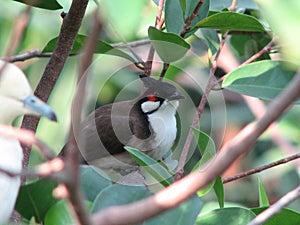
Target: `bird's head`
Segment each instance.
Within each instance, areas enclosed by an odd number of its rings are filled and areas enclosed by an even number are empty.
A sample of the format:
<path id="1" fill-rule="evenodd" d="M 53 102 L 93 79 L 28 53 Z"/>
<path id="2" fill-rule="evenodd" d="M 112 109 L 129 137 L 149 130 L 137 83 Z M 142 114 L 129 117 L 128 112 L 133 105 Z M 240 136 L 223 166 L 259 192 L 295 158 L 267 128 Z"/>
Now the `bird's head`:
<path id="1" fill-rule="evenodd" d="M 0 123 L 10 124 L 19 116 L 26 114 L 31 114 L 44 116 L 50 120 L 57 121 L 56 115 L 52 108 L 38 98 L 34 96 L 31 88 L 26 77 L 22 71 L 16 66 L 10 63 L 6 63 L 0 59 L 0 72 L 1 70 L 0 79 Z"/>
<path id="2" fill-rule="evenodd" d="M 153 113 L 154 112 L 163 107 L 165 107 L 170 104 L 172 104 L 176 110 L 178 106 L 178 100 L 183 99 L 185 99 L 184 95 L 183 95 L 178 91 L 176 87 L 171 84 L 157 80 L 154 79 L 146 76 L 141 76 L 141 79 L 146 89 L 142 96 L 140 101 L 141 103 L 141 108 L 144 113 L 149 114 Z"/>

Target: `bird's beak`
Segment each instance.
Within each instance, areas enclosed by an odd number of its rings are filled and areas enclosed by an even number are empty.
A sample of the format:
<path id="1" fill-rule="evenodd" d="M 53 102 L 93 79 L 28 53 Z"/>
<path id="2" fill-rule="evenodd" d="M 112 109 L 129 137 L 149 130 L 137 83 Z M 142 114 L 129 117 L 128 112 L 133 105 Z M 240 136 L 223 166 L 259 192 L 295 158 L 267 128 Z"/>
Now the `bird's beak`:
<path id="1" fill-rule="evenodd" d="M 177 91 L 169 97 L 168 98 L 169 101 L 183 99 L 185 99 L 185 96 L 181 93 Z"/>
<path id="2" fill-rule="evenodd" d="M 38 98 L 32 95 L 29 96 L 23 100 L 21 101 L 23 102 L 25 107 L 36 113 L 49 119 L 56 122 L 57 120 L 56 114 L 55 113 L 53 109 L 48 105 L 42 101 Z"/>

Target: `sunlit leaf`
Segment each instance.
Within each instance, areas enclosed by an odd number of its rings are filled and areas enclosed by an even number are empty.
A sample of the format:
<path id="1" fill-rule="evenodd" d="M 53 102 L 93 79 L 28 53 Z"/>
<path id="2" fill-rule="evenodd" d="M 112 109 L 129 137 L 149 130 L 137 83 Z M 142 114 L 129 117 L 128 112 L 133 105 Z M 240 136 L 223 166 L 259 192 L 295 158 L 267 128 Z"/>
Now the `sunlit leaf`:
<path id="1" fill-rule="evenodd" d="M 256 62 L 243 66 L 233 71 L 226 76 L 222 84 L 223 88 L 236 92 L 254 97 L 269 100 L 273 100 L 286 86 L 293 78 L 296 72 L 285 69 L 282 65 L 284 63 L 281 61 L 267 60 Z M 300 103 L 299 99 L 296 103 Z"/>
<path id="2" fill-rule="evenodd" d="M 183 39 L 179 36 L 175 34 L 171 33 L 166 33 L 159 30 L 153 27 L 149 27 L 148 32 L 149 37 L 153 46 L 157 52 L 157 53 L 162 60 L 163 62 L 168 63 L 176 61 L 182 58 L 187 52 L 190 48 L 190 45 Z"/>
<path id="3" fill-rule="evenodd" d="M 265 32 L 265 30 L 262 24 L 254 17 L 248 15 L 236 13 L 234 12 L 220 12 L 212 15 L 202 20 L 198 23 L 196 25 L 197 28 L 206 28 L 217 29 L 225 31 L 233 30 L 236 31 L 248 31 L 261 32 Z"/>

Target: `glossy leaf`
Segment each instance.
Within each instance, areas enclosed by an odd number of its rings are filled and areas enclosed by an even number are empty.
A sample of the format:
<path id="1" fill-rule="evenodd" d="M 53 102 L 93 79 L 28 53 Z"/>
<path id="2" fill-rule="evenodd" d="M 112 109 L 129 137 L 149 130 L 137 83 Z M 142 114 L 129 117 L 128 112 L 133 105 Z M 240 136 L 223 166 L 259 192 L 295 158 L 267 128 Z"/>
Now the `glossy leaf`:
<path id="1" fill-rule="evenodd" d="M 260 179 L 258 177 L 258 181 L 259 197 L 259 206 L 262 207 L 268 206 L 270 205 L 269 202 L 267 194 Z"/>
<path id="2" fill-rule="evenodd" d="M 42 179 L 32 183 L 21 186 L 17 200 L 16 205 L 16 210 L 25 218 L 29 220 L 34 216 L 38 222 L 42 221 L 50 207 L 58 201 L 52 196 L 52 190 L 58 185 L 51 181 Z"/>
<path id="3" fill-rule="evenodd" d="M 174 182 L 172 176 L 167 170 L 164 166 L 160 165 L 157 161 L 149 157 L 149 156 L 138 150 L 126 146 L 124 147 L 141 167 L 142 165 L 143 167 L 143 168 L 159 182 L 165 187 L 169 185 Z"/>
<path id="4" fill-rule="evenodd" d="M 112 184 L 111 180 L 107 177 L 107 175 L 97 168 L 92 166 L 81 166 L 80 169 L 80 180 L 81 188 L 84 193 L 88 201 L 93 201 L 100 192 L 102 190 L 108 186 L 112 185 Z"/>
<path id="5" fill-rule="evenodd" d="M 52 10 L 62 9 L 62 6 L 55 0 L 12 0 L 15 1 L 20 2 L 31 6 L 45 9 Z"/>
<path id="6" fill-rule="evenodd" d="M 251 210 L 244 208 L 235 207 L 232 207 L 228 208 L 217 209 L 207 212 L 201 213 L 198 217 L 196 223 L 196 225 L 214 225 L 218 224 L 227 225 L 244 225 L 251 221 L 256 216 Z"/>
<path id="7" fill-rule="evenodd" d="M 61 225 L 71 225 L 76 223 L 76 219 L 74 218 L 74 214 L 72 211 L 68 202 L 64 200 L 60 200 L 54 205 L 50 208 L 45 217 L 44 225 L 56 225 L 58 224 Z M 92 205 L 92 203 L 86 201 L 85 203 L 87 208 L 90 209 Z"/>
<path id="8" fill-rule="evenodd" d="M 170 63 L 178 60 L 182 58 L 187 52 L 190 48 L 190 45 L 183 39 L 179 36 L 175 34 L 171 33 L 166 33 L 159 30 L 153 27 L 149 27 L 148 32 L 148 34 L 152 44 L 160 58 L 162 59 L 162 61 L 166 63 Z"/>
<path id="9" fill-rule="evenodd" d="M 261 32 L 265 32 L 265 30 L 262 24 L 255 18 L 251 16 L 243 14 L 241 14 L 233 12 L 219 12 L 221 13 L 216 13 L 202 20 L 198 23 L 196 25 L 197 28 L 205 28 L 218 29 L 224 31 L 234 30 L 235 31 L 246 31 Z"/>
<path id="10" fill-rule="evenodd" d="M 110 206 L 127 204 L 144 198 L 150 195 L 150 193 L 148 189 L 144 186 L 133 186 L 117 184 L 114 184 L 102 190 L 96 198 L 93 204 L 92 209 L 92 213 L 96 212 L 102 209 L 106 208 Z"/>
<path id="11" fill-rule="evenodd" d="M 135 59 L 126 53 L 118 49 L 103 41 L 98 41 L 96 46 L 95 53 L 98 54 L 104 54 L 116 56 L 127 59 L 128 60 L 135 63 Z M 84 35 L 78 35 L 75 40 L 73 47 L 71 51 L 71 54 L 78 54 L 83 47 L 88 37 Z M 53 52 L 58 39 L 58 37 L 51 39 L 46 45 L 42 51 L 42 53 L 51 52 Z"/>
<path id="12" fill-rule="evenodd" d="M 165 3 L 165 20 L 166 28 L 168 32 L 176 34 L 180 34 L 185 24 L 185 18 L 184 10 L 186 10 L 182 8 L 182 5 L 181 0 L 166 0 Z"/>
<path id="13" fill-rule="evenodd" d="M 224 208 L 225 196 L 224 191 L 224 187 L 223 182 L 221 176 L 217 176 L 219 177 L 216 179 L 213 187 L 218 200 L 219 206 L 220 208 Z"/>
<path id="14" fill-rule="evenodd" d="M 263 60 L 265 61 L 254 62 L 248 65 L 243 66 L 233 71 L 226 76 L 222 84 L 222 87 L 229 90 L 261 99 L 272 100 L 281 92 L 292 79 L 296 73 L 293 71 L 289 71 L 282 66 L 282 61 Z M 299 103 L 299 100 L 296 102 Z"/>
<path id="15" fill-rule="evenodd" d="M 179 206 L 160 215 L 144 222 L 142 225 L 171 225 L 169 224 L 176 225 L 194 225 L 197 217 L 201 209 L 203 204 L 200 200 L 200 198 L 194 195 L 192 198 L 179 205 Z"/>
<path id="16" fill-rule="evenodd" d="M 291 209 L 283 208 L 280 212 L 276 214 L 266 221 L 263 225 L 282 225 L 280 224 L 289 225 L 294 225 L 299 224 L 300 219 L 300 215 L 299 213 L 292 210 Z M 250 210 L 252 211 L 257 215 L 267 209 L 267 207 L 262 207 L 258 208 L 254 208 Z"/>
<path id="17" fill-rule="evenodd" d="M 193 128 L 194 133 L 197 139 L 198 147 L 202 156 L 200 161 L 196 164 L 193 170 L 195 170 L 200 169 L 198 168 L 206 163 L 215 156 L 216 152 L 215 147 L 215 145 L 213 141 L 208 135 L 201 131 L 195 128 Z M 208 185 L 202 189 L 197 192 L 198 196 L 202 196 L 208 193 L 214 186 L 215 180 Z"/>

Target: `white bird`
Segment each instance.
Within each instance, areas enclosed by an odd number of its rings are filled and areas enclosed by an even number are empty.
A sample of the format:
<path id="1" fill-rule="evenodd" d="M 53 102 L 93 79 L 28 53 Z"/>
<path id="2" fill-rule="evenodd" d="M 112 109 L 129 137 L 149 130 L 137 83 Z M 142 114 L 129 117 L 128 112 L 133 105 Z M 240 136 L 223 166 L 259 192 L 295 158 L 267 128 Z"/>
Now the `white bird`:
<path id="1" fill-rule="evenodd" d="M 16 66 L 10 63 L 6 63 L 0 60 L 0 71 L 2 71 L 0 75 L 0 124 L 12 125 L 12 122 L 19 116 L 26 114 L 32 114 L 44 116 L 51 120 L 56 121 L 56 116 L 52 108 L 33 95 L 32 90 L 24 73 Z M 13 211 L 20 185 L 20 177 L 12 177 L 0 172 L 0 224 L 7 222 Z M 22 149 L 18 140 L 13 139 L 9 139 L 3 136 L 0 136 L 0 168 L 14 173 L 20 173 L 22 169 L 22 164 L 23 156 Z"/>

